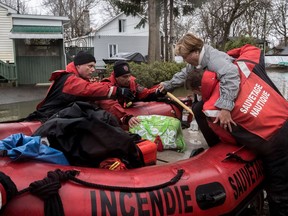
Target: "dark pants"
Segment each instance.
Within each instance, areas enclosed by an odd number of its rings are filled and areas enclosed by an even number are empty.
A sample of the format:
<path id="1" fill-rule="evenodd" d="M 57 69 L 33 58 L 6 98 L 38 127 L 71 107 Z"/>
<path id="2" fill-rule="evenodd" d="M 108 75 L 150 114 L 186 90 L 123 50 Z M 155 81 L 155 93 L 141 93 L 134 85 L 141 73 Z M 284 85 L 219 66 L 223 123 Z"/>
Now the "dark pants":
<path id="1" fill-rule="evenodd" d="M 271 193 L 267 193 L 268 202 L 269 204 L 269 210 L 270 216 L 287 216 L 288 214 L 288 192 L 284 192 L 280 193 L 275 193 L 277 194 Z"/>
<path id="2" fill-rule="evenodd" d="M 274 136 L 267 141 L 254 134 L 249 132 L 243 128 L 239 126 L 234 128 L 232 134 L 235 137 L 239 144 L 246 145 L 247 148 L 259 155 L 263 162 L 264 171 L 265 171 L 266 188 L 269 205 L 270 216 L 288 216 L 288 150 L 288 141 L 287 137 L 288 129 L 288 121 L 282 126 Z"/>
<path id="3" fill-rule="evenodd" d="M 219 143 L 220 139 L 219 138 L 208 125 L 207 118 L 203 112 L 202 113 L 203 107 L 203 100 L 195 102 L 192 105 L 192 110 L 194 114 L 195 119 L 206 141 L 209 147 L 211 147 L 218 143 Z"/>

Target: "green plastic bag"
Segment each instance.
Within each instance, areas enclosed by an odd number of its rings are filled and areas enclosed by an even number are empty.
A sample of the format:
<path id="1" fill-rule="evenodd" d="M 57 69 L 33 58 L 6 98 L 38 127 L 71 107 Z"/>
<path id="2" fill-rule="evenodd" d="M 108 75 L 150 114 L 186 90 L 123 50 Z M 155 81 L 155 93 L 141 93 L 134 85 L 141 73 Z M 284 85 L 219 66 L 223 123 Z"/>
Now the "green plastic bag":
<path id="1" fill-rule="evenodd" d="M 177 119 L 172 117 L 157 115 L 145 115 L 141 116 L 136 116 L 141 120 L 140 124 L 129 129 L 130 132 L 138 134 L 144 139 L 145 139 L 152 141 L 153 143 L 157 135 L 159 135 L 161 139 L 163 146 L 164 149 L 171 149 L 178 150 L 182 152 L 186 149 L 186 145 L 184 139 L 180 120 Z"/>

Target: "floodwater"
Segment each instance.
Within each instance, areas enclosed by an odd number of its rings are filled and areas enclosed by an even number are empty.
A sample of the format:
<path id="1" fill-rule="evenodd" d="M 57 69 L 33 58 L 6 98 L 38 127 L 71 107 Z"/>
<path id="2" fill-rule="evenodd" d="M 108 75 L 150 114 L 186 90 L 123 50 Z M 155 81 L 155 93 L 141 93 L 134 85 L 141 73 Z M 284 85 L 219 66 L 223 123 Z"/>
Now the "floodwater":
<path id="1" fill-rule="evenodd" d="M 17 120 L 19 119 L 27 116 L 35 110 L 36 106 L 40 101 L 41 100 L 35 100 L 37 101 L 18 102 L 17 103 L 5 104 L 0 105 L 0 122 L 7 121 Z"/>

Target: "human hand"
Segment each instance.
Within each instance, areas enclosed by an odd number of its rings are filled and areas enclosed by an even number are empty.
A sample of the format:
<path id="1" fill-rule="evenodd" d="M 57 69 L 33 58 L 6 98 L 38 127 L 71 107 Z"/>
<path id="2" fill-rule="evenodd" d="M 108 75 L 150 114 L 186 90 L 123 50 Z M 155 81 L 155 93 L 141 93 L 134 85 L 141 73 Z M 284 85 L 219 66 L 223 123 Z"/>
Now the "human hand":
<path id="1" fill-rule="evenodd" d="M 137 117 L 133 117 L 129 119 L 128 124 L 130 128 L 139 124 L 140 123 L 140 119 L 137 118 Z"/>
<path id="2" fill-rule="evenodd" d="M 232 132 L 232 124 L 236 126 L 238 125 L 233 121 L 233 120 L 231 116 L 231 114 L 229 110 L 222 109 L 219 113 L 214 122 L 212 123 L 217 123 L 219 122 L 221 127 L 225 129 L 226 130 L 230 130 L 228 131 Z"/>
<path id="3" fill-rule="evenodd" d="M 125 88 L 117 87 L 116 94 L 117 97 L 122 97 L 126 98 L 130 101 L 133 101 L 135 97 L 134 95 L 129 88 Z"/>
<path id="4" fill-rule="evenodd" d="M 99 82 L 99 77 L 92 77 L 88 80 L 92 83 L 95 82 Z"/>
<path id="5" fill-rule="evenodd" d="M 164 83 L 161 82 L 158 87 L 157 90 L 158 90 L 162 93 L 166 94 L 167 91 L 165 90 Z"/>

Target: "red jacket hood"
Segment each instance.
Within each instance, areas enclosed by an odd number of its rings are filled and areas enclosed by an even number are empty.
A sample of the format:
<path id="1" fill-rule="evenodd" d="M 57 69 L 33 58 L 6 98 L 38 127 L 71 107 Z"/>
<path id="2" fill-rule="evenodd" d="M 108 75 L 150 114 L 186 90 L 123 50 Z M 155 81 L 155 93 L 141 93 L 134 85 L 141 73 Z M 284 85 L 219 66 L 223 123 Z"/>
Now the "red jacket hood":
<path id="1" fill-rule="evenodd" d="M 79 76 L 78 72 L 74 64 L 74 62 L 69 63 L 66 67 L 66 70 L 59 70 L 52 73 L 50 78 L 49 81 L 53 81 L 57 79 L 61 76 L 62 73 L 73 73 L 78 76 Z"/>

